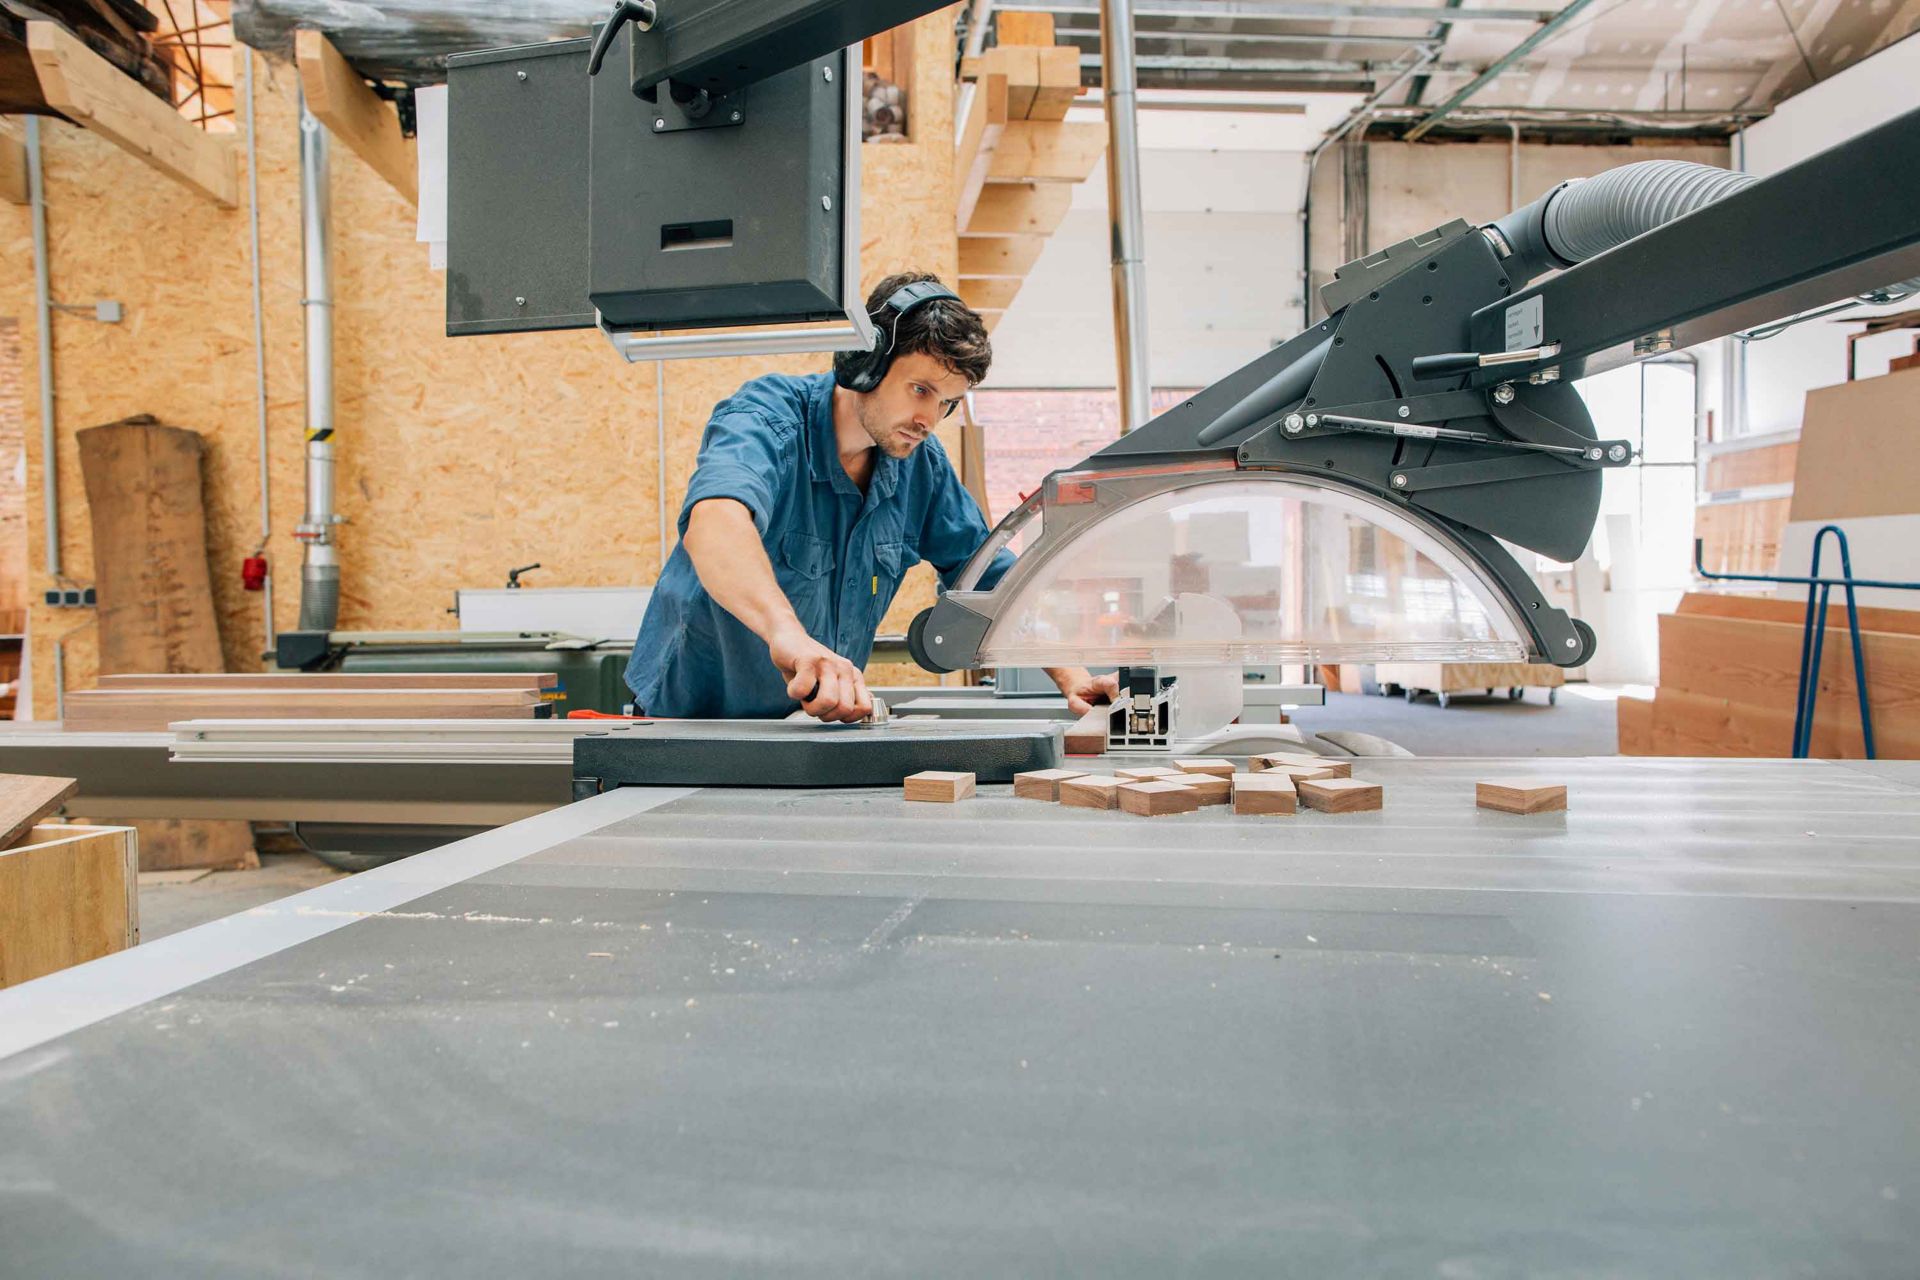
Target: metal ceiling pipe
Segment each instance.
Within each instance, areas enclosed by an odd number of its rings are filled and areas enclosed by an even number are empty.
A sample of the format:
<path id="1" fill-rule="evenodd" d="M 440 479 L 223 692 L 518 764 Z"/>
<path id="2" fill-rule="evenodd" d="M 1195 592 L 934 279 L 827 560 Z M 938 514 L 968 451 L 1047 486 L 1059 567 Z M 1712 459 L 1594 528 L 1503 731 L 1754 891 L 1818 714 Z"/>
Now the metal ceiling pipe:
<path id="1" fill-rule="evenodd" d="M 331 531 L 339 519 L 334 508 L 334 396 L 333 319 L 329 169 L 329 141 L 325 127 L 311 114 L 302 95 L 300 106 L 300 156 L 306 372 L 306 512 L 295 533 L 304 546 L 299 629 L 326 632 L 338 628 L 339 562 Z"/>
<path id="2" fill-rule="evenodd" d="M 983 54 L 989 22 L 993 9 L 993 0 L 972 0 L 968 13 L 968 29 L 963 51 L 963 57 L 976 58 Z M 962 139 L 978 88 L 973 80 L 962 80 L 956 97 L 953 123 L 956 146 Z"/>
<path id="3" fill-rule="evenodd" d="M 1152 416 L 1147 351 L 1143 214 L 1140 188 L 1135 57 L 1132 0 L 1101 0 L 1101 54 L 1103 93 L 1108 132 L 1107 165 L 1117 382 L 1123 433 L 1143 424 Z"/>
<path id="4" fill-rule="evenodd" d="M 266 556 L 272 533 L 269 451 L 269 420 L 267 390 L 259 201 L 256 95 L 252 50 L 243 50 L 246 111 L 246 148 L 249 188 L 249 237 L 256 375 L 257 446 L 259 457 L 260 513 L 261 538 L 257 555 Z M 266 650 L 272 651 L 277 643 L 273 601 L 273 577 L 270 562 L 261 587 Z"/>

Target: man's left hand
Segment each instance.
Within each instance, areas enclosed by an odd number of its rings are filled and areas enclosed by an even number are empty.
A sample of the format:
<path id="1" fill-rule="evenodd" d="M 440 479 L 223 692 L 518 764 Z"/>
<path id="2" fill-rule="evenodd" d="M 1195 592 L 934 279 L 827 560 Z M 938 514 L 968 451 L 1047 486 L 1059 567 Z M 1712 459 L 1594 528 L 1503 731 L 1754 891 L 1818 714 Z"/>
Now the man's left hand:
<path id="1" fill-rule="evenodd" d="M 1119 696 L 1117 676 L 1111 673 L 1097 677 L 1092 675 L 1084 667 L 1048 668 L 1047 673 L 1067 699 L 1069 709 L 1075 716 L 1085 716 L 1095 705 L 1116 702 Z"/>

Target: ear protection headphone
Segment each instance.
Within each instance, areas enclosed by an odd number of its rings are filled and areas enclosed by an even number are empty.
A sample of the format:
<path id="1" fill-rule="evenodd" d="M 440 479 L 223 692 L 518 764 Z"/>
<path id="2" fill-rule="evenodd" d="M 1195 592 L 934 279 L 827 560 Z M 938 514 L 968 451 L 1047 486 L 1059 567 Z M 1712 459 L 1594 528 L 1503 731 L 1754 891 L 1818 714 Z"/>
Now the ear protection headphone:
<path id="1" fill-rule="evenodd" d="M 938 283 L 929 281 L 906 284 L 890 295 L 877 312 L 871 313 L 875 328 L 874 344 L 870 349 L 837 352 L 833 358 L 836 385 L 858 392 L 872 392 L 882 383 L 894 357 L 895 340 L 900 322 L 914 309 L 938 300 L 949 299 L 960 302 L 958 295 Z"/>

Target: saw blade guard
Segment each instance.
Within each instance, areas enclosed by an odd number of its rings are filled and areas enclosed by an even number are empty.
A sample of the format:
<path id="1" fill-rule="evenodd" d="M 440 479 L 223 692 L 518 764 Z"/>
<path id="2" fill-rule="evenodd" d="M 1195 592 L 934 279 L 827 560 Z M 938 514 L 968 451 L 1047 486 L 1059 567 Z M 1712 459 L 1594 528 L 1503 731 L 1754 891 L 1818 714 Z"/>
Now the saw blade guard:
<path id="1" fill-rule="evenodd" d="M 1055 666 L 1079 664 L 1226 665 L 1395 661 L 1525 662 L 1530 656 L 1529 632 L 1497 578 L 1463 547 L 1385 501 L 1297 473 L 1239 470 L 1226 461 L 1059 473 L 1004 521 L 942 602 L 986 621 L 970 666 Z M 991 591 L 974 590 L 995 551 L 1010 544 L 1024 553 Z"/>

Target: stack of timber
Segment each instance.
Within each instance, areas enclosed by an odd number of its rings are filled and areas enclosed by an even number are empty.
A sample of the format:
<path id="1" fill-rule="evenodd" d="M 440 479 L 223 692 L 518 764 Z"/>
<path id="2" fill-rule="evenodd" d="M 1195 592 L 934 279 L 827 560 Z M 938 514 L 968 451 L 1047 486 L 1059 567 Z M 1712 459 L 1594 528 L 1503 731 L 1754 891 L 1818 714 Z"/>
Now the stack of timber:
<path id="1" fill-rule="evenodd" d="M 174 722 L 194 720 L 389 719 L 533 719 L 556 693 L 557 677 L 551 673 L 445 674 L 330 674 L 270 673 L 195 675 L 114 675 L 102 677 L 99 689 L 69 693 L 63 727 L 68 731 L 163 732 Z"/>
<path id="2" fill-rule="evenodd" d="M 981 313 L 990 331 L 995 327 L 1036 262 L 1047 238 L 1059 227 L 1071 204 L 1073 186 L 1087 179 L 1099 165 L 1106 145 L 1104 124 L 1065 121 L 1068 108 L 1080 91 L 1079 53 L 1074 47 L 1055 44 L 1052 15 L 1008 12 L 998 15 L 999 44 L 963 64 L 962 76 L 976 85 L 961 126 L 955 154 L 956 230 L 960 237 L 959 293 L 968 305 Z"/>
<path id="3" fill-rule="evenodd" d="M 32 0 L 31 7 L 0 5 L 0 113 L 63 114 L 58 104 L 49 102 L 36 73 L 28 47 L 27 17 L 51 19 L 91 52 L 141 85 L 147 92 L 171 104 L 172 70 L 166 57 L 152 39 L 160 24 L 156 16 L 134 0 Z"/>
<path id="4" fill-rule="evenodd" d="M 1783 757 L 1790 755 L 1805 613 L 1805 603 L 1766 597 L 1693 593 L 1684 596 L 1675 613 L 1659 618 L 1660 683 L 1652 700 L 1622 698 L 1617 705 L 1621 755 Z M 1920 610 L 1862 607 L 1859 612 L 1877 754 L 1884 758 L 1920 758 Z M 1864 747 L 1846 610 L 1835 604 L 1827 613 L 1811 752 L 1817 758 L 1862 758 Z"/>

